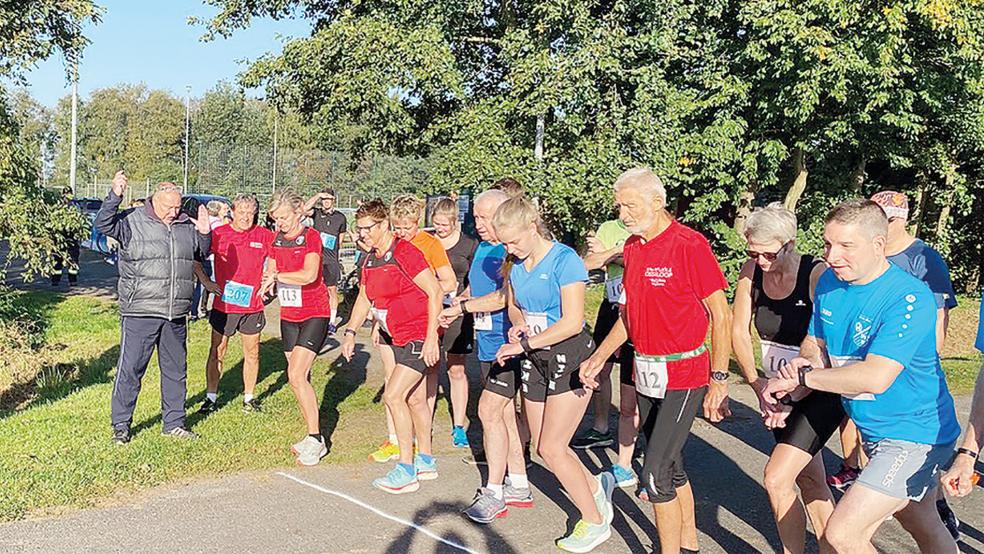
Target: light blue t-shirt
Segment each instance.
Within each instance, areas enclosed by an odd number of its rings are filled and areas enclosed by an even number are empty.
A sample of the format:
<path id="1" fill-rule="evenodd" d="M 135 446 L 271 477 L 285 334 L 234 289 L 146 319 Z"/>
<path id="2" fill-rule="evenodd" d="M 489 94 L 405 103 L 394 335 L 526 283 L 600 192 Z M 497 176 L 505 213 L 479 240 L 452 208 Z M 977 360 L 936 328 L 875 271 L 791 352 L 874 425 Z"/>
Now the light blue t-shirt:
<path id="1" fill-rule="evenodd" d="M 524 317 L 533 335 L 538 334 L 562 318 L 561 301 L 561 288 L 575 282 L 587 282 L 588 276 L 586 268 L 582 260 L 573 249 L 555 241 L 547 254 L 531 271 L 527 271 L 523 263 L 514 263 L 510 275 L 510 283 L 517 305 L 524 313 Z"/>
<path id="2" fill-rule="evenodd" d="M 980 304 L 979 321 L 978 330 L 976 339 L 975 346 L 979 351 L 984 352 L 984 295 L 982 295 L 981 306 Z"/>
<path id="3" fill-rule="evenodd" d="M 491 293 L 502 288 L 503 284 L 503 278 L 501 270 L 506 254 L 505 246 L 498 244 L 494 245 L 483 241 L 477 246 L 468 274 L 468 278 L 471 296 L 477 298 Z M 494 361 L 496 353 L 501 346 L 507 342 L 507 333 L 511 324 L 503 309 L 492 313 L 489 316 L 491 330 L 475 329 L 475 336 L 479 360 L 487 362 Z M 482 318 L 480 314 L 475 318 Z"/>
<path id="4" fill-rule="evenodd" d="M 916 239 L 909 247 L 895 255 L 889 256 L 888 260 L 910 274 L 923 281 L 928 285 L 936 300 L 937 309 L 947 308 L 951 309 L 957 306 L 955 291 L 951 280 L 948 266 L 938 252 L 920 239 Z"/>
<path id="5" fill-rule="evenodd" d="M 875 395 L 841 396 L 845 409 L 860 431 L 865 441 L 876 442 L 886 438 L 932 445 L 948 444 L 956 440 L 960 433 L 952 398 L 948 390 L 936 348 L 936 301 L 926 284 L 892 263 L 889 269 L 873 281 L 863 285 L 853 285 L 838 279 L 833 271 L 828 269 L 817 282 L 809 334 L 825 342 L 832 364 L 837 367 L 863 360 L 870 353 L 891 359 L 903 365 L 903 369 L 885 392 Z"/>

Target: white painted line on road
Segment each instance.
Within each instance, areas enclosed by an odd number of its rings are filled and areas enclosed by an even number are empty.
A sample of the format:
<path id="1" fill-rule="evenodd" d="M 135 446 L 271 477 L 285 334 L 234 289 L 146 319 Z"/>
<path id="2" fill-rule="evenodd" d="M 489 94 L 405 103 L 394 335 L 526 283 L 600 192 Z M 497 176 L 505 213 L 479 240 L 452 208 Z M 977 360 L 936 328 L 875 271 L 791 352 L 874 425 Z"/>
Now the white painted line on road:
<path id="1" fill-rule="evenodd" d="M 440 542 L 463 551 L 470 554 L 479 554 L 478 552 L 462 545 L 444 538 L 425 528 L 412 522 L 386 513 L 370 505 L 344 493 L 328 489 L 306 481 L 284 472 L 276 472 L 276 474 L 318 491 L 327 494 L 339 497 L 374 513 L 384 518 L 416 530 Z"/>

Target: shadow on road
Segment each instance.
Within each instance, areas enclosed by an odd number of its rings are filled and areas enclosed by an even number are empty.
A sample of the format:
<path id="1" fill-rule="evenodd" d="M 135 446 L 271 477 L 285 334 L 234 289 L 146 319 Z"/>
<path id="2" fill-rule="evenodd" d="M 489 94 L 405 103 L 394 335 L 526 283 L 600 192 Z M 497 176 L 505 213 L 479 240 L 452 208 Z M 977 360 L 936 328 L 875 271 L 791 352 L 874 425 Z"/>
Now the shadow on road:
<path id="1" fill-rule="evenodd" d="M 433 519 L 450 515 L 463 518 L 461 511 L 467 507 L 460 503 L 435 502 L 417 511 L 411 521 L 418 526 L 425 526 Z M 483 551 L 499 554 L 516 554 L 517 550 L 501 535 L 496 531 L 492 525 L 480 525 L 475 527 L 481 531 L 485 544 Z M 414 547 L 414 541 L 422 535 L 414 528 L 408 528 L 385 549 L 386 554 L 401 554 L 413 551 L 424 551 L 420 546 Z M 445 543 L 437 542 L 433 551 L 437 553 L 452 552 L 457 553 L 461 550 Z M 446 540 L 464 546 L 470 546 L 465 543 L 465 539 L 454 532 L 441 536 Z M 421 539 L 427 541 L 433 539 L 427 538 Z"/>
<path id="2" fill-rule="evenodd" d="M 325 386 L 319 411 L 321 430 L 330 456 L 332 448 L 332 435 L 337 427 L 340 415 L 338 407 L 366 381 L 367 367 L 370 356 L 361 344 L 357 343 L 355 352 L 351 362 L 347 362 L 340 356 L 333 361 L 329 369 L 331 376 Z"/>

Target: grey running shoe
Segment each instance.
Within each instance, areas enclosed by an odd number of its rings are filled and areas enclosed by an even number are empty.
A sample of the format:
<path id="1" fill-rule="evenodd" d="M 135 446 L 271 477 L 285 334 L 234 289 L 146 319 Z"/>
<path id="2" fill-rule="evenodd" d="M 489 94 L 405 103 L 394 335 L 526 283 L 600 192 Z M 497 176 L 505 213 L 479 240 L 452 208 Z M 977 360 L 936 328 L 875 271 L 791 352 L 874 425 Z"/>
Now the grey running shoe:
<path id="1" fill-rule="evenodd" d="M 176 427 L 168 431 L 162 431 L 163 436 L 185 440 L 194 440 L 200 438 L 197 434 L 183 427 Z"/>
<path id="2" fill-rule="evenodd" d="M 533 496 L 530 488 L 517 488 L 508 483 L 504 485 L 503 494 L 503 500 L 507 506 L 523 508 L 529 508 L 533 506 Z"/>
<path id="3" fill-rule="evenodd" d="M 504 501 L 497 498 L 491 490 L 483 487 L 478 490 L 471 505 L 462 512 L 470 519 L 478 523 L 487 524 L 498 518 L 505 517 L 508 513 L 508 509 Z"/>
<path id="4" fill-rule="evenodd" d="M 298 465 L 310 466 L 317 465 L 321 459 L 327 454 L 327 449 L 323 439 L 318 439 L 308 436 L 300 442 L 296 449 L 298 454 L 297 461 Z"/>

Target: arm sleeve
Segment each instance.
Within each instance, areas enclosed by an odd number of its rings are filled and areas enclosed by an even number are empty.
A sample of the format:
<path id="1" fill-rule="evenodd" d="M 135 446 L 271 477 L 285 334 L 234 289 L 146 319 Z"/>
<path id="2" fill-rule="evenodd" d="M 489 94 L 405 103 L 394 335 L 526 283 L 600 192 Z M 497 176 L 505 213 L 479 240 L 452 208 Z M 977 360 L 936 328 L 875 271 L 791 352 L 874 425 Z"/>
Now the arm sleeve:
<path id="1" fill-rule="evenodd" d="M 118 196 L 111 190 L 101 206 L 95 217 L 93 225 L 95 229 L 107 236 L 112 238 L 123 244 L 129 241 L 129 228 L 126 220 L 126 216 L 129 212 L 120 212 L 118 209 L 122 201 L 122 197 Z"/>
<path id="2" fill-rule="evenodd" d="M 572 249 L 565 248 L 564 253 L 558 262 L 558 282 L 561 287 L 577 282 L 587 282 L 588 278 L 588 274 L 583 261 Z"/>
<path id="3" fill-rule="evenodd" d="M 924 289 L 911 291 L 886 306 L 867 354 L 875 354 L 893 360 L 907 367 L 918 349 L 929 336 L 935 337 L 936 327 L 936 304 L 928 290 Z"/>
<path id="4" fill-rule="evenodd" d="M 925 252 L 925 281 L 930 288 L 936 300 L 938 309 L 946 308 L 951 309 L 957 306 L 956 296 L 950 276 L 949 269 L 942 257 L 934 250 L 927 248 Z"/>
<path id="5" fill-rule="evenodd" d="M 702 237 L 700 241 L 694 241 L 688 253 L 688 278 L 697 297 L 702 300 L 719 290 L 727 290 L 728 284 L 707 240 Z"/>
<path id="6" fill-rule="evenodd" d="M 193 229 L 196 236 L 198 252 L 203 259 L 209 256 L 212 239 L 212 234 L 211 232 L 204 234 L 198 232 L 197 229 Z"/>
<path id="7" fill-rule="evenodd" d="M 449 257 L 440 242 L 435 238 L 432 244 L 429 248 L 429 256 L 434 265 L 435 270 L 439 268 L 451 265 Z"/>

